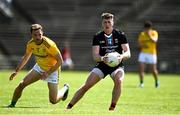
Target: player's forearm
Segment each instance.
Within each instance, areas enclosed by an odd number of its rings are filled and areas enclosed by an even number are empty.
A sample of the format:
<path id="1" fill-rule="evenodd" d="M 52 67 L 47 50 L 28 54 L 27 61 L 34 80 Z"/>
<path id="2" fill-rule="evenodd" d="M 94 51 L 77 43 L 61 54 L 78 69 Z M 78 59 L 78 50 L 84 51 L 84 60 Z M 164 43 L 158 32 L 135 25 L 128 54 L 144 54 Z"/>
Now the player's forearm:
<path id="1" fill-rule="evenodd" d="M 99 62 L 103 61 L 103 56 L 100 56 L 99 54 L 100 50 L 99 52 L 100 46 L 93 46 L 92 49 L 92 53 L 94 61 Z"/>
<path id="2" fill-rule="evenodd" d="M 103 56 L 100 56 L 99 54 L 97 55 L 93 55 L 93 57 L 94 61 L 99 62 L 103 61 Z"/>
<path id="3" fill-rule="evenodd" d="M 127 51 L 122 54 L 121 55 L 123 58 L 123 60 L 126 60 L 130 58 L 131 56 L 131 55 L 130 51 Z"/>
<path id="4" fill-rule="evenodd" d="M 58 62 L 46 72 L 49 74 L 50 74 L 57 70 L 60 66 L 61 64 L 62 66 L 62 62 Z"/>
<path id="5" fill-rule="evenodd" d="M 62 64 L 63 63 L 63 59 L 60 53 L 59 53 L 55 55 L 55 57 L 57 61 L 57 63 L 47 71 L 45 72 L 48 74 L 50 74 L 57 70 Z"/>
<path id="6" fill-rule="evenodd" d="M 15 72 L 19 72 L 25 65 L 29 59 L 30 57 L 30 55 L 24 55 L 21 60 L 18 64 L 15 70 Z"/>
<path id="7" fill-rule="evenodd" d="M 15 72 L 18 72 L 24 67 L 25 63 L 24 65 L 22 61 L 20 61 L 15 70 Z"/>

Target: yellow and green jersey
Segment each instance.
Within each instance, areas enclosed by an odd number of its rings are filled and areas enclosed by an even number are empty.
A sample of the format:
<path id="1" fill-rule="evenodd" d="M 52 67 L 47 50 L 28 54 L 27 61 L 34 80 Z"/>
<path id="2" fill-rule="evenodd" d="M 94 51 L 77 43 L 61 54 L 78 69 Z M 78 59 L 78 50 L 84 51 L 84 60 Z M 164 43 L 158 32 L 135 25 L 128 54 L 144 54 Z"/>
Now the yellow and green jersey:
<path id="1" fill-rule="evenodd" d="M 156 42 L 153 42 L 147 33 L 143 31 L 143 32 L 140 33 L 138 39 L 138 41 L 141 45 L 141 51 L 142 53 L 157 54 L 157 48 L 156 50 L 157 45 Z M 158 38 L 158 32 L 155 30 L 151 29 L 150 32 L 151 37 L 157 40 Z"/>
<path id="2" fill-rule="evenodd" d="M 43 35 L 43 39 L 42 43 L 37 45 L 33 39 L 33 37 L 27 44 L 26 49 L 26 53 L 31 53 L 31 51 L 33 55 L 34 54 L 36 61 L 36 62 L 41 68 L 42 69 L 46 71 L 48 70 L 57 63 L 57 61 L 55 57 L 56 54 L 60 53 L 60 52 L 56 45 L 53 41 L 48 38 L 44 36 Z"/>

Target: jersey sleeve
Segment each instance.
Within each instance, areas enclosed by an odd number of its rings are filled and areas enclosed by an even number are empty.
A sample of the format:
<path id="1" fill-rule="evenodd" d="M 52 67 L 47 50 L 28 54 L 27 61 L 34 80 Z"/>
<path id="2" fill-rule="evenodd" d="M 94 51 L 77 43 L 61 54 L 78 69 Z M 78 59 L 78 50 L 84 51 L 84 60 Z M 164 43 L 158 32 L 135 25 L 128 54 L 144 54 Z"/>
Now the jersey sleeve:
<path id="1" fill-rule="evenodd" d="M 26 53 L 31 53 L 32 51 L 31 45 L 28 43 L 26 46 Z"/>
<path id="2" fill-rule="evenodd" d="M 141 43 L 142 41 L 142 33 L 143 32 L 139 33 L 138 38 L 138 42 Z"/>
<path id="3" fill-rule="evenodd" d="M 50 46 L 48 50 L 49 54 L 52 54 L 50 55 L 54 56 L 59 53 L 60 53 L 59 49 L 57 48 L 56 44 L 54 44 Z"/>
<path id="4" fill-rule="evenodd" d="M 97 38 L 97 35 L 94 35 L 92 45 L 93 46 L 99 45 L 99 42 Z"/>
<path id="5" fill-rule="evenodd" d="M 127 38 L 124 32 L 121 32 L 120 36 L 121 42 L 121 44 L 125 44 L 128 43 L 128 42 Z"/>

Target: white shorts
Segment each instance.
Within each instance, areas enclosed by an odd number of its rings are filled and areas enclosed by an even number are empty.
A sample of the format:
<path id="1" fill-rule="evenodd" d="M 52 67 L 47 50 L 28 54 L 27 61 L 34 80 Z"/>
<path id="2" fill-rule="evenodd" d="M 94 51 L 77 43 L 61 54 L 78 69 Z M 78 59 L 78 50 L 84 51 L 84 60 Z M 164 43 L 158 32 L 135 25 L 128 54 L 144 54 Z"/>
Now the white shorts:
<path id="1" fill-rule="evenodd" d="M 48 76 L 45 80 L 46 81 L 50 83 L 56 83 L 57 84 L 59 80 L 59 71 L 57 70 L 55 71 Z M 32 69 L 41 74 L 43 72 L 45 71 L 43 70 L 42 70 L 38 64 L 36 63 Z"/>
<path id="2" fill-rule="evenodd" d="M 122 75 L 120 78 L 121 82 L 124 78 L 124 69 L 120 67 L 116 69 L 116 70 L 112 72 L 110 76 L 111 76 L 112 79 L 119 71 L 123 74 Z M 92 72 L 96 74 L 102 79 L 104 78 L 104 73 L 98 68 L 92 68 L 94 69 L 90 72 L 92 73 Z"/>
<path id="3" fill-rule="evenodd" d="M 156 64 L 157 62 L 157 55 L 155 54 L 141 53 L 140 52 L 138 59 L 139 62 L 141 62 L 149 64 Z"/>

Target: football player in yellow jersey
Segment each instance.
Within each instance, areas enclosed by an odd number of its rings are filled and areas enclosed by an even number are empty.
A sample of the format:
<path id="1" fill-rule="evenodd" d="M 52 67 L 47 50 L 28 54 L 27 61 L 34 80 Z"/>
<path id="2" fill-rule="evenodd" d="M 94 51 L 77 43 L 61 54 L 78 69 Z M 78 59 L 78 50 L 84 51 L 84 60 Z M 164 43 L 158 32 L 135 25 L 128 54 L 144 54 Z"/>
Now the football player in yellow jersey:
<path id="1" fill-rule="evenodd" d="M 138 86 L 143 87 L 144 87 L 144 80 L 143 82 L 144 74 L 145 66 L 147 63 L 150 67 L 150 68 L 155 80 L 155 86 L 156 88 L 159 87 L 158 75 L 157 66 L 156 67 L 157 61 L 157 49 L 156 47 L 158 39 L 158 32 L 156 30 L 152 29 L 152 22 L 148 21 L 147 20 L 144 24 L 144 31 L 143 31 L 139 34 L 138 41 L 140 49 L 140 53 L 138 58 L 139 64 L 139 69 L 140 85 Z"/>
<path id="2" fill-rule="evenodd" d="M 67 84 L 65 84 L 63 88 L 59 90 L 58 87 L 58 82 L 60 67 L 62 65 L 63 61 L 61 54 L 55 43 L 47 37 L 43 36 L 43 32 L 42 27 L 40 24 L 32 24 L 31 27 L 31 33 L 32 39 L 28 42 L 26 47 L 26 51 L 20 62 L 17 66 L 15 70 L 11 75 L 9 78 L 9 80 L 13 80 L 17 74 L 24 66 L 28 61 L 33 53 L 33 56 L 34 54 L 36 60 L 36 64 L 34 66 L 28 73 L 24 78 L 19 84 L 16 88 L 13 95 L 11 103 L 8 107 L 14 107 L 18 100 L 21 96 L 23 89 L 29 85 L 41 79 L 47 81 L 49 92 L 49 101 L 53 104 L 55 104 L 61 100 L 65 100 L 67 97 L 69 89 L 69 85 Z"/>

